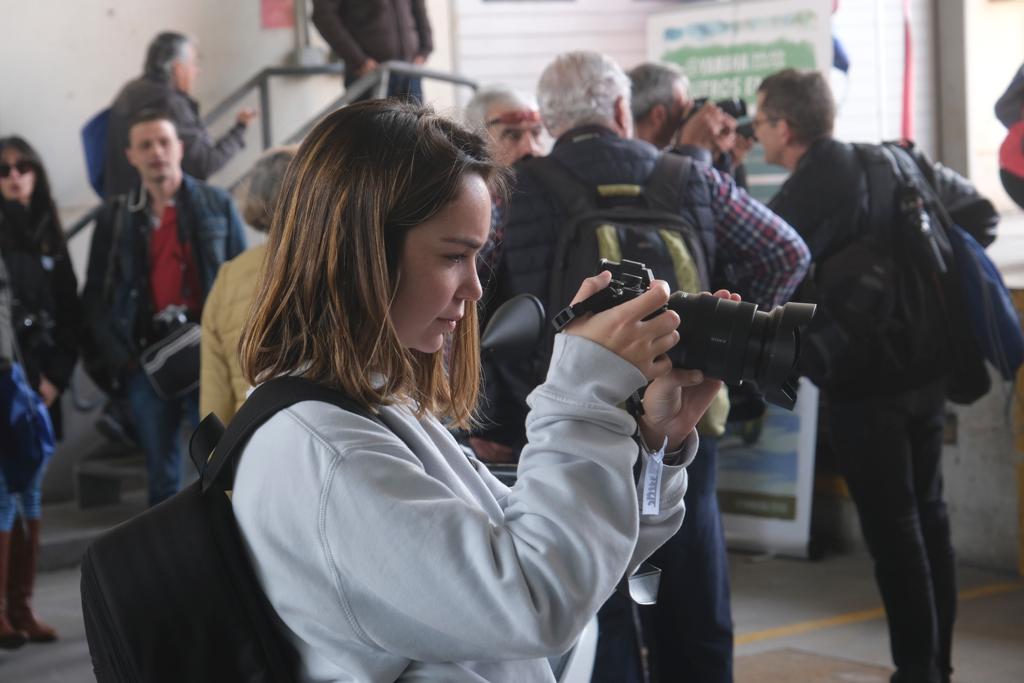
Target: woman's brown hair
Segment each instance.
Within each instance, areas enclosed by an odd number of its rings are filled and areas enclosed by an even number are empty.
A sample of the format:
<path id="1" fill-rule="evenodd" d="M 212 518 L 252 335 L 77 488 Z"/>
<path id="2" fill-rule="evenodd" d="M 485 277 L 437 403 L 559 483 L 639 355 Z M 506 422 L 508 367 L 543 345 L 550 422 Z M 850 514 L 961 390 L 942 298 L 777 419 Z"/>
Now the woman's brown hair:
<path id="1" fill-rule="evenodd" d="M 240 341 L 241 368 L 252 385 L 280 375 L 295 374 L 338 388 L 370 409 L 402 398 L 415 400 L 419 414 L 429 411 L 465 427 L 471 420 L 481 380 L 476 305 L 467 305 L 465 316 L 453 335 L 447 371 L 442 352 L 426 354 L 402 347 L 388 314 L 399 282 L 398 264 L 407 232 L 430 218 L 456 198 L 465 176 L 476 173 L 498 192 L 504 187 L 502 173 L 489 157 L 484 139 L 427 108 L 391 100 L 376 100 L 344 107 L 329 115 L 308 134 L 287 171 L 271 224 L 264 272 Z"/>

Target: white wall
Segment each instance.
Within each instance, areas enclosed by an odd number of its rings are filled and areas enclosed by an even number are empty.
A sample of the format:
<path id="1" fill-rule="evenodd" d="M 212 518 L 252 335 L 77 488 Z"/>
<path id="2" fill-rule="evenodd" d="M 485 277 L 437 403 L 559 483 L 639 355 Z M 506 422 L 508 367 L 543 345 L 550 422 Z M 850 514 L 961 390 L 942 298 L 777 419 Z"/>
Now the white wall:
<path id="1" fill-rule="evenodd" d="M 891 0 L 845 0 L 833 17 L 833 32 L 842 41 L 850 57 L 851 67 L 848 78 L 832 78 L 840 101 L 836 126 L 837 137 L 850 141 L 875 142 L 885 139 L 895 139 L 901 137 L 904 49 L 902 3 Z M 914 71 L 914 110 L 915 140 L 929 154 L 936 153 L 938 133 L 934 39 L 935 25 L 932 0 L 912 0 L 911 6 Z"/>
<path id="2" fill-rule="evenodd" d="M 111 2 L 107 0 L 0 0 L 0 16 L 4 16 L 4 39 L 0 47 L 3 69 L 0 73 L 0 131 L 21 134 L 38 147 L 50 174 L 59 205 L 66 208 L 91 205 L 96 199 L 87 185 L 79 136 L 81 125 L 92 115 L 109 104 L 123 84 L 141 73 L 147 43 L 161 30 L 179 30 L 199 39 L 202 71 L 196 95 L 202 105 L 212 106 L 228 91 L 264 66 L 280 63 L 294 43 L 292 29 L 260 30 L 259 2 L 240 0 L 213 3 L 196 0 Z M 256 127 L 252 127 L 250 145 L 258 144 Z"/>
<path id="3" fill-rule="evenodd" d="M 504 83 L 527 92 L 534 92 L 542 69 L 560 52 L 577 49 L 590 49 L 607 53 L 627 69 L 646 60 L 646 19 L 649 14 L 677 6 L 677 4 L 653 0 L 642 2 L 631 0 L 574 0 L 559 2 L 499 2 L 479 0 L 454 0 L 455 67 L 461 72 L 484 83 Z"/>
<path id="4" fill-rule="evenodd" d="M 1024 60 L 1024 2 L 993 2 L 989 0 L 964 0 L 967 65 L 967 88 L 966 109 L 968 140 L 968 160 L 970 176 L 981 190 L 1005 209 L 1017 208 L 1002 189 L 998 174 L 998 148 L 1005 134 L 1005 130 L 995 117 L 993 111 L 994 104 Z"/>

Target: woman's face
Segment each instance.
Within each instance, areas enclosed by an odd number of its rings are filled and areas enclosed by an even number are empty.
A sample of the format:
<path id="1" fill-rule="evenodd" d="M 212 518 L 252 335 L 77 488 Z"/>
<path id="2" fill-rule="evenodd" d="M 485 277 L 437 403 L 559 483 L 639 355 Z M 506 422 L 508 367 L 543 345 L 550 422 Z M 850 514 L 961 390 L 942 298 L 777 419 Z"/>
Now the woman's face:
<path id="1" fill-rule="evenodd" d="M 9 147 L 0 152 L 0 195 L 7 201 L 16 201 L 26 206 L 29 205 L 35 187 L 36 177 L 35 166 L 25 158 L 16 149 Z"/>
<path id="2" fill-rule="evenodd" d="M 476 271 L 476 256 L 489 236 L 491 203 L 489 191 L 483 179 L 475 174 L 466 174 L 455 199 L 429 220 L 410 230 L 406 237 L 399 265 L 399 288 L 390 312 L 391 320 L 404 347 L 430 354 L 441 349 L 445 335 L 453 332 L 465 313 L 465 304 L 477 301 L 483 292 Z"/>

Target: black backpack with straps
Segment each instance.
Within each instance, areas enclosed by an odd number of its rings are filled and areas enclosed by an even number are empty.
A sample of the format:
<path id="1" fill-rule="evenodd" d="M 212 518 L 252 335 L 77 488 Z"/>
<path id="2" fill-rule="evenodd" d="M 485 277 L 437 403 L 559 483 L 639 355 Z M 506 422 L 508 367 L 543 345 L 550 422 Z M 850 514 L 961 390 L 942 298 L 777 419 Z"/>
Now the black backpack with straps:
<path id="1" fill-rule="evenodd" d="M 956 403 L 970 403 L 988 390 L 989 380 L 976 344 L 971 338 L 954 255 L 943 217 L 944 207 L 908 152 L 894 143 L 852 145 L 864 175 L 868 203 L 854 239 L 816 265 L 813 274 L 814 299 L 823 306 L 813 338 L 809 338 L 802 369 L 816 384 L 848 387 L 868 387 L 875 393 L 898 393 L 946 376 L 949 398 Z"/>
<path id="2" fill-rule="evenodd" d="M 299 680 L 299 656 L 260 585 L 231 506 L 230 495 L 239 458 L 252 433 L 277 412 L 302 401 L 322 401 L 379 422 L 378 418 L 340 392 L 299 377 L 282 377 L 265 382 L 252 393 L 226 429 L 213 414 L 204 419 L 190 441 L 190 453 L 201 474 L 200 479 L 166 501 L 106 533 L 87 548 L 83 558 L 81 588 L 86 634 L 98 683 L 117 682 L 243 681 L 251 683 L 286 683 Z"/>
<path id="3" fill-rule="evenodd" d="M 696 291 L 709 288 L 714 265 L 714 249 L 701 234 L 711 232 L 680 215 L 682 200 L 693 169 L 693 160 L 681 155 L 662 153 L 645 184 L 623 184 L 587 185 L 560 162 L 550 157 L 532 159 L 527 167 L 569 217 L 561 227 L 554 251 L 545 306 L 551 315 L 568 305 L 584 278 L 593 276 L 601 257 L 620 262 L 623 258 L 647 264 L 658 278 L 666 280 L 672 290 Z M 693 206 L 697 220 L 710 220 L 710 212 Z"/>
<path id="4" fill-rule="evenodd" d="M 545 309 L 551 317 L 569 304 L 584 279 L 593 275 L 601 258 L 619 262 L 626 259 L 643 263 L 659 278 L 668 282 L 671 291 L 682 290 L 692 292 L 711 289 L 713 277 L 729 277 L 715 271 L 714 223 L 709 203 L 699 204 L 685 201 L 695 162 L 687 156 L 666 152 L 660 154 L 651 173 L 644 184 L 620 184 L 588 185 L 552 156 L 531 159 L 526 167 L 565 212 L 567 220 L 560 228 L 551 263 Z M 729 405 L 724 390 L 706 414 L 699 428 L 703 434 L 719 435 L 723 432 Z M 541 381 L 546 371 L 554 341 L 555 328 L 549 325 L 543 353 L 537 360 L 537 382 Z M 684 204 L 689 216 L 680 215 Z"/>

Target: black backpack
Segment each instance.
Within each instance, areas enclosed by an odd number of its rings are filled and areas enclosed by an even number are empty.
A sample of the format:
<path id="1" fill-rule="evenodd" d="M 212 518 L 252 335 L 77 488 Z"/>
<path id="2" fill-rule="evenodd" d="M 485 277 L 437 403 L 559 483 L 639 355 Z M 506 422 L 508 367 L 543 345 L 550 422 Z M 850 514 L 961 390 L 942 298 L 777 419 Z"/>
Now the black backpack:
<path id="1" fill-rule="evenodd" d="M 201 473 L 200 479 L 171 498 L 105 534 L 88 547 L 83 558 L 81 587 L 85 629 L 98 683 L 209 681 L 242 681 L 254 683 L 286 683 L 299 680 L 299 656 L 260 585 L 235 518 L 229 497 L 239 456 L 254 431 L 277 412 L 298 402 L 312 400 L 329 403 L 379 422 L 377 418 L 342 393 L 300 378 L 288 377 L 268 381 L 252 393 L 226 430 L 214 414 L 207 417 L 192 436 L 189 450 Z"/>
<path id="2" fill-rule="evenodd" d="M 552 316 L 569 304 L 584 278 L 594 275 L 600 258 L 620 261 L 624 258 L 646 264 L 658 278 L 668 282 L 672 290 L 696 291 L 709 288 L 713 267 L 713 244 L 709 246 L 701 234 L 714 234 L 706 226 L 693 224 L 679 213 L 683 195 L 693 169 L 693 160 L 677 154 L 663 153 L 645 184 L 587 185 L 556 159 L 549 157 L 532 159 L 527 167 L 569 217 L 561 228 L 554 250 L 545 307 Z M 710 224 L 710 208 L 693 207 L 698 220 Z"/>
<path id="3" fill-rule="evenodd" d="M 989 380 L 980 351 L 972 338 L 955 256 L 950 240 L 944 207 L 913 156 L 897 143 L 853 145 L 866 178 L 868 207 L 855 238 L 815 266 L 813 278 L 814 296 L 821 307 L 818 325 L 801 369 L 818 384 L 862 385 L 867 380 L 880 394 L 904 391 L 945 376 L 950 400 L 969 404 L 988 391 Z"/>

